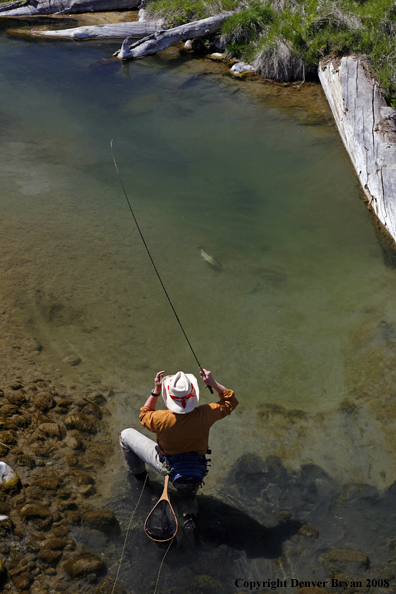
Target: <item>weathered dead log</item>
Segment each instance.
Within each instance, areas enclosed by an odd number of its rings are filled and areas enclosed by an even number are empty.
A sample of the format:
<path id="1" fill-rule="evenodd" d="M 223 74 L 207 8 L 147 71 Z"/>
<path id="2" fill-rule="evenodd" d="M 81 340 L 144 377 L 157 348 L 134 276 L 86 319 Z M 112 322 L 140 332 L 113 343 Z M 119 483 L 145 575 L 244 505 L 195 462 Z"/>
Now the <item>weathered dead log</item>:
<path id="1" fill-rule="evenodd" d="M 204 37 L 217 31 L 225 20 L 233 13 L 226 12 L 204 19 L 185 24 L 171 29 L 158 31 L 130 45 L 128 37 L 125 39 L 120 50 L 113 55 L 122 60 L 137 58 L 152 54 L 165 49 L 178 42 L 199 37 Z"/>
<path id="2" fill-rule="evenodd" d="M 55 30 L 49 30 L 33 28 L 29 30 L 9 29 L 6 35 L 20 37 L 33 37 L 82 40 L 86 39 L 107 38 L 125 38 L 125 36 L 132 38 L 142 38 L 147 36 L 162 28 L 160 25 L 153 21 L 144 22 L 134 21 L 136 22 L 117 23 L 92 26 L 83 26 L 65 29 Z"/>
<path id="3" fill-rule="evenodd" d="M 93 12 L 127 10 L 135 8 L 139 5 L 141 0 L 28 0 L 24 2 L 17 0 L 18 1 L 5 3 L 0 5 L 0 17 L 9 17 L 30 15 L 55 14 L 74 14 L 86 12 Z"/>
<path id="4" fill-rule="evenodd" d="M 387 106 L 384 93 L 361 59 L 354 57 L 344 57 L 340 60 L 333 59 L 321 60 L 319 67 L 319 77 L 336 121 L 341 137 L 350 157 L 368 201 L 381 222 L 396 242 L 396 110 Z"/>

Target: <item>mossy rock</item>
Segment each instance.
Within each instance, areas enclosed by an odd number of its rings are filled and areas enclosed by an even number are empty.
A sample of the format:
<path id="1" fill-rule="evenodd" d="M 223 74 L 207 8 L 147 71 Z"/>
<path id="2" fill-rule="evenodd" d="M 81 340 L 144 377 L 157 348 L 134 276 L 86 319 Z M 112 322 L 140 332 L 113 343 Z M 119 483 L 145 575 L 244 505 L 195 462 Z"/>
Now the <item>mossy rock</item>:
<path id="1" fill-rule="evenodd" d="M 98 420 L 102 420 L 102 412 L 100 408 L 97 403 L 91 402 L 82 408 L 81 412 L 85 415 L 90 415 L 94 417 Z"/>
<path id="2" fill-rule="evenodd" d="M 11 510 L 11 506 L 6 502 L 4 502 L 0 501 L 0 514 L 3 515 L 8 515 Z"/>
<path id="3" fill-rule="evenodd" d="M 61 486 L 62 480 L 59 474 L 55 471 L 49 471 L 45 472 L 39 476 L 34 478 L 31 484 L 32 487 L 37 487 L 41 489 L 47 490 L 51 490 L 55 491 Z"/>
<path id="4" fill-rule="evenodd" d="M 91 485 L 95 484 L 95 481 L 93 477 L 88 473 L 84 471 L 72 471 L 74 472 L 70 475 L 76 478 L 77 485 L 80 486 L 87 485 Z"/>
<path id="5" fill-rule="evenodd" d="M 4 457 L 9 453 L 10 449 L 10 448 L 2 444 L 0 444 L 0 457 Z"/>
<path id="6" fill-rule="evenodd" d="M 0 434 L 0 442 L 1 442 L 7 445 L 16 445 L 17 443 L 17 439 L 15 435 L 10 431 L 1 431 Z"/>
<path id="7" fill-rule="evenodd" d="M 18 411 L 18 407 L 14 405 L 10 404 L 7 404 L 0 407 L 0 415 L 3 417 L 9 417 L 17 413 Z"/>
<path id="8" fill-rule="evenodd" d="M 62 551 L 56 550 L 47 549 L 43 548 L 39 553 L 38 555 L 38 559 L 43 562 L 50 564 L 57 564 L 59 561 L 62 555 Z"/>
<path id="9" fill-rule="evenodd" d="M 26 397 L 24 393 L 20 391 L 17 391 L 6 395 L 6 398 L 10 404 L 15 405 L 19 407 L 26 402 Z"/>
<path id="10" fill-rule="evenodd" d="M 95 555 L 90 553 L 86 553 L 72 558 L 67 561 L 63 566 L 66 572 L 69 575 L 74 578 L 85 576 L 93 573 L 98 574 L 105 570 L 105 564 L 104 560 Z"/>
<path id="11" fill-rule="evenodd" d="M 16 472 L 9 466 L 4 462 L 0 461 L 0 486 L 2 490 L 6 492 L 10 492 L 16 490 L 18 486 L 19 482 L 19 478 Z"/>
<path id="12" fill-rule="evenodd" d="M 55 404 L 54 398 L 53 397 L 50 393 L 46 392 L 41 392 L 43 393 L 36 394 L 34 397 L 33 402 L 34 406 L 43 412 L 45 412 L 52 408 Z"/>
<path id="13" fill-rule="evenodd" d="M 74 413 L 76 414 L 71 414 L 64 418 L 63 421 L 67 429 L 76 429 L 85 433 L 94 434 L 98 431 L 97 421 L 90 416 L 79 413 Z"/>
<path id="14" fill-rule="evenodd" d="M 120 530 L 119 522 L 114 514 L 111 510 L 99 510 L 95 511 L 91 511 L 84 514 L 82 518 L 82 522 L 83 526 L 93 529 L 98 530 L 106 534 L 110 534 L 113 533 L 118 534 Z"/>
<path id="15" fill-rule="evenodd" d="M 24 427 L 26 427 L 31 424 L 31 417 L 28 413 L 24 413 L 22 414 L 16 414 L 11 417 L 10 417 L 9 421 L 19 428 Z"/>
<path id="16" fill-rule="evenodd" d="M 61 426 L 57 423 L 41 423 L 38 427 L 39 431 L 40 431 L 46 436 L 50 438 L 55 438 L 60 439 L 62 438 L 64 433 L 61 428 Z"/>
<path id="17" fill-rule="evenodd" d="M 56 537 L 48 540 L 44 542 L 43 547 L 43 549 L 58 550 L 62 550 L 66 547 L 70 540 L 62 538 L 56 538 Z"/>
<path id="18" fill-rule="evenodd" d="M 12 394 L 7 394 L 6 397 L 9 403 L 19 407 L 20 406 L 26 402 L 26 397 L 24 393 L 22 392 L 12 392 Z"/>
<path id="19" fill-rule="evenodd" d="M 17 464 L 24 467 L 33 468 L 36 466 L 35 460 L 30 456 L 26 454 L 22 454 L 16 458 Z"/>
<path id="20" fill-rule="evenodd" d="M 22 517 L 27 519 L 34 518 L 38 518 L 43 519 L 47 518 L 51 515 L 49 509 L 45 506 L 41 504 L 37 503 L 29 503 L 22 507 L 19 513 Z"/>
<path id="21" fill-rule="evenodd" d="M 15 588 L 19 591 L 26 591 L 30 589 L 30 587 L 34 581 L 34 579 L 32 575 L 28 572 L 22 572 L 12 578 Z"/>
<path id="22" fill-rule="evenodd" d="M 52 527 L 52 533 L 55 537 L 60 538 L 66 537 L 69 534 L 71 527 L 69 523 L 66 523 L 58 525 Z"/>

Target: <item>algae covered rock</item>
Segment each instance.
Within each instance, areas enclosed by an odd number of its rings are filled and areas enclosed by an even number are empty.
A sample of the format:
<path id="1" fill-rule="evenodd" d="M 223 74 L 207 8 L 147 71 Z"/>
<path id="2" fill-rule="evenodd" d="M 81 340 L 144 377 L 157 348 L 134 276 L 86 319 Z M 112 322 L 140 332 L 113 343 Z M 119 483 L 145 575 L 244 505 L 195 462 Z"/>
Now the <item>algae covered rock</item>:
<path id="1" fill-rule="evenodd" d="M 68 560 L 63 566 L 66 572 L 73 578 L 85 576 L 94 573 L 96 574 L 102 572 L 105 568 L 105 564 L 104 560 L 93 554 L 89 553 L 86 553 L 81 555 L 74 557 Z"/>
<path id="2" fill-rule="evenodd" d="M 43 392 L 34 396 L 33 403 L 35 407 L 44 412 L 48 411 L 48 410 L 54 406 L 55 402 L 53 396 L 48 392 Z"/>
<path id="3" fill-rule="evenodd" d="M 60 476 L 57 472 L 52 470 L 45 471 L 41 475 L 34 478 L 31 483 L 31 487 L 37 487 L 41 489 L 50 490 L 57 490 L 61 484 L 62 480 Z"/>
<path id="4" fill-rule="evenodd" d="M 16 472 L 9 466 L 4 462 L 0 460 L 0 485 L 3 490 L 8 492 L 16 489 L 19 482 L 19 478 Z"/>
<path id="5" fill-rule="evenodd" d="M 85 527 L 98 530 L 106 534 L 116 533 L 117 535 L 120 531 L 120 527 L 117 518 L 111 510 L 99 510 L 95 511 L 90 511 L 85 513 L 82 518 L 82 523 Z"/>
<path id="6" fill-rule="evenodd" d="M 38 426 L 38 429 L 46 436 L 52 438 L 56 438 L 61 439 L 63 436 L 63 432 L 61 426 L 57 423 L 43 423 Z"/>
<path id="7" fill-rule="evenodd" d="M 50 516 L 50 512 L 47 507 L 39 503 L 33 503 L 31 504 L 25 504 L 20 511 L 20 515 L 26 519 L 33 518 L 46 518 Z"/>
<path id="8" fill-rule="evenodd" d="M 24 393 L 20 391 L 17 391 L 6 395 L 6 399 L 10 404 L 15 405 L 19 407 L 26 402 L 26 397 Z"/>
<path id="9" fill-rule="evenodd" d="M 9 445 L 13 445 L 17 444 L 17 439 L 15 435 L 10 431 L 1 431 L 0 434 L 0 441 L 4 444 Z"/>
<path id="10" fill-rule="evenodd" d="M 49 564 L 53 564 L 57 563 L 60 559 L 62 555 L 62 551 L 43 548 L 39 553 L 38 558 L 39 560 Z"/>
<path id="11" fill-rule="evenodd" d="M 32 584 L 34 580 L 33 576 L 28 572 L 23 572 L 19 574 L 12 577 L 13 583 L 15 587 L 18 591 L 24 591 L 29 590 L 29 589 Z"/>
<path id="12" fill-rule="evenodd" d="M 63 421 L 67 429 L 76 429 L 83 432 L 93 434 L 97 432 L 98 428 L 96 421 L 90 416 L 84 415 L 81 413 L 75 413 L 69 415 L 63 419 Z"/>
<path id="13" fill-rule="evenodd" d="M 54 537 L 44 542 L 43 547 L 43 549 L 59 550 L 63 550 L 67 545 L 69 543 L 69 539 L 59 538 Z"/>

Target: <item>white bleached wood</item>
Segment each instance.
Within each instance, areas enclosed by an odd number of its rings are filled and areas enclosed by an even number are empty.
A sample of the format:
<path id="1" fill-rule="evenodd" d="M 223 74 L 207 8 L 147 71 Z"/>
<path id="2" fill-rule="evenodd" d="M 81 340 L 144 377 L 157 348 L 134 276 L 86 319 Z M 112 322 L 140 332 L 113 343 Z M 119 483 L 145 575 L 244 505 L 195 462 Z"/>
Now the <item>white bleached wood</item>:
<path id="1" fill-rule="evenodd" d="M 0 5 L 0 17 L 6 17 L 53 14 L 74 14 L 88 12 L 95 12 L 125 10 L 136 8 L 140 4 L 140 0 L 28 0 L 24 2 L 22 1 L 10 2 Z"/>
<path id="2" fill-rule="evenodd" d="M 41 37 L 65 39 L 84 39 L 107 38 L 120 38 L 124 39 L 126 36 L 134 38 L 141 38 L 151 34 L 160 29 L 160 25 L 156 25 L 155 22 L 128 22 L 124 23 L 107 24 L 92 26 L 84 26 L 60 30 L 54 30 L 32 29 L 27 33 L 34 37 Z"/>
<path id="3" fill-rule="evenodd" d="M 203 37 L 215 32 L 220 28 L 222 24 L 232 13 L 227 12 L 179 26 L 171 29 L 158 31 L 151 35 L 136 42 L 131 45 L 125 40 L 120 50 L 114 54 L 118 58 L 123 60 L 137 58 L 156 53 L 169 47 L 169 46 L 181 41 L 185 41 L 192 38 Z"/>
<path id="4" fill-rule="evenodd" d="M 331 108 L 341 136 L 366 196 L 378 218 L 396 241 L 396 110 L 387 106 L 383 92 L 362 61 L 355 57 L 343 57 L 341 61 L 323 60 L 319 66 L 319 78 Z"/>

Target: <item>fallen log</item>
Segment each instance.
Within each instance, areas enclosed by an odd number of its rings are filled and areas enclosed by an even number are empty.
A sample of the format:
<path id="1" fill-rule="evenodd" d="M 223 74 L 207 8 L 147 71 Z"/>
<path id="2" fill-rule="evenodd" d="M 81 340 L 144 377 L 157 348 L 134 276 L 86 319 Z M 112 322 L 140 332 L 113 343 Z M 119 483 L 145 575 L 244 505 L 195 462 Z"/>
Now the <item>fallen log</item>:
<path id="1" fill-rule="evenodd" d="M 124 41 L 120 50 L 114 53 L 114 56 L 122 60 L 138 58 L 153 54 L 165 49 L 178 42 L 199 37 L 204 37 L 219 30 L 224 21 L 233 13 L 226 12 L 204 19 L 185 24 L 171 29 L 158 31 L 130 45 L 128 36 Z"/>
<path id="2" fill-rule="evenodd" d="M 5 17 L 23 16 L 28 15 L 63 14 L 74 14 L 86 12 L 117 11 L 120 10 L 127 10 L 135 8 L 139 5 L 141 0 L 26 0 L 25 2 L 17 0 L 18 1 L 0 4 L 0 18 Z"/>
<path id="3" fill-rule="evenodd" d="M 29 30 L 9 29 L 6 35 L 20 37 L 32 37 L 82 40 L 86 39 L 109 38 L 125 38 L 125 36 L 132 38 L 143 38 L 163 28 L 154 21 L 144 22 L 135 21 L 133 22 L 119 23 L 90 26 L 83 26 L 58 30 L 48 30 L 35 28 Z"/>
<path id="4" fill-rule="evenodd" d="M 367 199 L 373 210 L 392 238 L 396 242 L 396 110 L 387 106 L 383 91 L 360 58 L 349 56 L 338 60 L 329 58 L 322 60 L 319 65 L 319 78 L 331 108 L 343 142 L 349 155 Z"/>

